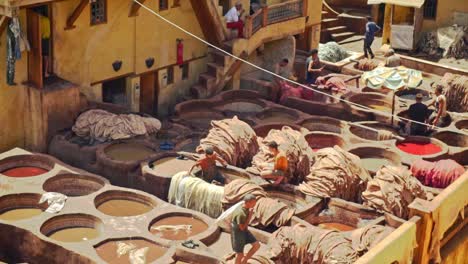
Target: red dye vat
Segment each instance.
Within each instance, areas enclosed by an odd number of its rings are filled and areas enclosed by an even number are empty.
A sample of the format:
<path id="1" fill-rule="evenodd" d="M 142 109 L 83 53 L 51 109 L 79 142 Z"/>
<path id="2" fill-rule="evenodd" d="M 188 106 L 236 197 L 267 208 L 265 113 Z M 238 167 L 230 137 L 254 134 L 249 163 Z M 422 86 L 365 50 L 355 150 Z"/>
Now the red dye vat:
<path id="1" fill-rule="evenodd" d="M 396 146 L 401 150 L 407 153 L 415 155 L 430 155 L 438 153 L 442 151 L 441 147 L 437 145 L 432 143 L 414 142 L 404 142 L 396 144 L 398 145 Z"/>
<path id="2" fill-rule="evenodd" d="M 2 174 L 9 177 L 20 177 L 18 178 L 24 177 L 28 177 L 37 176 L 49 172 L 46 170 L 41 168 L 35 167 L 17 167 L 15 168 L 9 169 L 2 172 L 0 173 Z"/>

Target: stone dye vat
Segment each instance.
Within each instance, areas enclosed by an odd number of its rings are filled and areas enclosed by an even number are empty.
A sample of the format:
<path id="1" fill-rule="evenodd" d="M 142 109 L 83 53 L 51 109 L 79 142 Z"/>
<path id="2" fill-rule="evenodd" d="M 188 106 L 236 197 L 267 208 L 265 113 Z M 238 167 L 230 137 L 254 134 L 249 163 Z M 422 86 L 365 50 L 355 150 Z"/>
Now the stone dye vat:
<path id="1" fill-rule="evenodd" d="M 159 245 L 152 241 L 146 239 L 140 238 L 133 238 L 131 239 L 114 239 L 106 241 L 95 246 L 97 254 L 99 255 L 99 257 L 108 263 L 117 264 L 131 264 L 129 256 L 132 250 L 138 250 L 146 247 L 148 250 L 146 254 L 146 263 L 152 263 L 166 254 L 168 250 L 168 248 Z M 124 243 L 128 245 L 131 245 L 133 249 L 123 255 L 119 256 L 117 252 L 119 242 L 120 243 Z"/>
<path id="2" fill-rule="evenodd" d="M 292 129 L 297 131 L 301 131 L 301 126 L 293 124 L 279 123 L 270 123 L 272 124 L 259 125 L 253 128 L 257 136 L 265 138 L 271 130 L 280 130 L 285 126 L 291 127 Z"/>
<path id="3" fill-rule="evenodd" d="M 53 169 L 54 165 L 53 161 L 45 157 L 38 155 L 19 155 L 17 156 L 11 157 L 0 160 L 0 174 L 10 177 L 19 178 L 24 178 L 31 177 L 40 176 L 47 173 Z"/>
<path id="4" fill-rule="evenodd" d="M 315 131 L 324 132 L 329 132 L 333 133 L 340 134 L 344 131 L 345 126 L 345 122 L 340 121 L 340 120 L 329 117 L 328 117 L 312 116 L 314 117 L 306 118 L 304 121 L 300 122 L 300 125 L 306 128 L 310 131 L 315 132 Z"/>
<path id="5" fill-rule="evenodd" d="M 195 236 L 207 230 L 208 226 L 205 222 L 199 219 L 193 215 L 186 213 L 171 213 L 167 214 L 164 214 L 156 218 L 150 225 L 150 232 L 156 236 L 168 240 L 186 240 L 191 237 Z"/>
<path id="6" fill-rule="evenodd" d="M 120 191 L 108 191 L 98 195 L 95 199 L 95 205 L 98 210 L 107 215 L 111 216 L 122 217 L 135 216 L 144 214 L 149 212 L 155 207 L 156 203 L 146 196 L 140 195 L 132 192 Z"/>
<path id="7" fill-rule="evenodd" d="M 460 120 L 455 123 L 455 127 L 460 130 L 467 132 L 468 132 L 468 119 L 463 119 L 465 120 Z"/>
<path id="8" fill-rule="evenodd" d="M 365 126 L 375 130 L 380 130 L 387 131 L 393 134 L 398 136 L 398 130 L 392 126 L 388 125 L 378 122 L 372 121 L 368 121 L 370 122 L 359 122 L 355 123 L 360 126 L 354 126 L 352 124 L 349 125 L 349 129 L 350 133 L 351 133 L 360 139 L 368 141 L 384 141 L 391 140 L 393 139 L 383 138 L 385 137 L 380 137 L 378 132 L 360 127 L 361 126 Z"/>
<path id="9" fill-rule="evenodd" d="M 369 112 L 370 110 L 362 108 L 361 105 L 365 107 L 370 108 L 377 111 L 391 113 L 392 111 L 392 98 L 382 94 L 376 93 L 364 93 L 360 94 L 355 94 L 349 97 L 348 100 L 355 104 L 359 104 L 361 106 L 351 105 L 352 108 L 363 111 Z M 396 109 L 399 106 L 396 104 Z"/>
<path id="10" fill-rule="evenodd" d="M 91 240 L 96 238 L 100 235 L 102 226 L 102 222 L 96 217 L 91 215 L 81 214 L 64 214 L 66 215 L 61 215 L 51 218 L 44 223 L 40 228 L 40 232 L 51 239 L 62 242 L 79 242 Z"/>
<path id="11" fill-rule="evenodd" d="M 56 192 L 64 194 L 70 197 L 75 197 L 88 195 L 93 193 L 101 189 L 107 181 L 105 179 L 95 176 L 75 174 L 61 174 L 48 179 L 44 182 L 43 187 L 44 191 L 49 192 Z"/>
<path id="12" fill-rule="evenodd" d="M 105 148 L 104 152 L 110 159 L 118 161 L 128 161 L 143 160 L 156 153 L 154 150 L 148 147 L 141 144 L 133 143 L 116 143 L 118 144 L 113 144 Z"/>
<path id="13" fill-rule="evenodd" d="M 20 194 L 13 194 L 2 196 L 0 199 L 0 220 L 11 221 L 17 221 L 32 218 L 36 216 L 41 214 L 46 208 L 46 204 L 40 204 L 38 203 L 41 197 L 41 194 L 29 193 L 22 193 Z"/>
<path id="14" fill-rule="evenodd" d="M 382 166 L 387 165 L 394 165 L 396 166 L 401 165 L 401 160 L 400 156 L 396 153 L 386 148 L 366 146 L 362 146 L 364 147 L 359 147 L 349 150 L 349 152 L 356 155 L 360 157 L 363 167 L 367 169 L 371 174 L 375 174 Z"/>
<path id="15" fill-rule="evenodd" d="M 423 95 L 423 101 L 427 101 L 432 99 L 432 98 L 429 92 L 425 90 L 416 88 L 414 89 L 406 89 L 395 92 L 395 95 L 399 98 L 410 103 L 415 103 L 416 96 L 419 92 L 420 93 Z"/>
<path id="16" fill-rule="evenodd" d="M 454 147 L 464 148 L 468 147 L 468 136 L 459 133 L 447 131 L 442 131 L 444 132 L 439 132 L 432 135 L 432 137 L 433 137 L 443 142 L 449 146 Z"/>
<path id="17" fill-rule="evenodd" d="M 309 145 L 312 149 L 315 152 L 323 148 L 332 147 L 336 145 L 342 148 L 346 148 L 346 143 L 345 141 L 340 135 L 332 133 L 324 132 L 312 132 L 305 135 L 305 138 Z"/>
<path id="18" fill-rule="evenodd" d="M 432 157 L 444 154 L 447 152 L 447 146 L 442 142 L 436 139 L 432 138 L 423 137 L 415 136 L 407 137 L 405 141 L 399 142 L 396 143 L 396 147 L 402 152 L 416 156 L 427 157 Z"/>
<path id="19" fill-rule="evenodd" d="M 259 121 L 259 123 L 295 123 L 300 118 L 299 114 L 295 111 L 290 109 L 276 108 L 272 108 L 259 113 L 255 116 Z"/>
<path id="20" fill-rule="evenodd" d="M 167 176 L 171 176 L 179 172 L 184 171 L 189 171 L 191 167 L 195 164 L 195 161 L 187 158 L 182 159 L 178 157 L 175 153 L 174 155 L 166 156 L 151 162 L 149 166 L 156 175 Z"/>

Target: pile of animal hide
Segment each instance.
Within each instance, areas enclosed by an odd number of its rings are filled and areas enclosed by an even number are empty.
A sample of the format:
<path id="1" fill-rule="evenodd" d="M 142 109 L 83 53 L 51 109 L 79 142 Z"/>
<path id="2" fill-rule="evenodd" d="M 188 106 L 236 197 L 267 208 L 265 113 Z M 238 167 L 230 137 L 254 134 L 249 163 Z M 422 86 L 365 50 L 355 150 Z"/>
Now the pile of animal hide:
<path id="1" fill-rule="evenodd" d="M 234 166 L 241 167 L 245 167 L 249 165 L 252 158 L 258 151 L 259 145 L 258 147 L 257 137 L 254 130 L 246 123 L 238 119 L 236 115 L 231 119 L 227 119 L 211 122 L 211 128 L 206 138 L 202 139 L 196 150 L 199 153 L 203 153 L 206 148 L 210 147 L 228 163 Z"/>
<path id="2" fill-rule="evenodd" d="M 284 203 L 276 199 L 268 198 L 259 198 L 254 208 L 254 214 L 249 226 L 258 227 L 267 227 L 271 225 L 278 227 L 288 224 L 295 212 L 295 209 L 291 208 Z"/>
<path id="3" fill-rule="evenodd" d="M 368 172 L 363 166 L 359 157 L 343 150 L 338 146 L 322 149 L 316 152 L 315 162 L 310 169 L 310 171 L 305 180 L 298 188 L 302 192 L 308 195 L 319 197 L 334 197 L 343 199 L 349 201 L 360 202 L 361 191 L 365 190 L 366 184 L 371 178 Z"/>
<path id="4" fill-rule="evenodd" d="M 355 230 L 354 230 L 351 235 L 353 247 L 357 252 L 360 256 L 364 254 L 393 232 L 394 228 L 388 226 L 376 225 L 369 225 Z"/>
<path id="5" fill-rule="evenodd" d="M 224 194 L 221 200 L 224 208 L 228 208 L 232 206 L 242 200 L 245 195 L 250 194 L 254 195 L 258 198 L 267 196 L 267 193 L 258 185 L 251 181 L 243 179 L 237 179 L 229 183 L 224 186 Z"/>
<path id="6" fill-rule="evenodd" d="M 92 109 L 94 110 L 89 110 L 81 114 L 77 119 L 72 129 L 75 134 L 80 137 L 89 139 L 91 141 L 96 141 L 103 142 L 107 141 L 132 138 L 136 136 L 147 135 L 155 133 L 161 129 L 161 122 L 157 119 L 150 117 L 144 117 L 133 114 L 115 114 L 99 109 Z"/>
<path id="7" fill-rule="evenodd" d="M 362 71 L 369 71 L 373 70 L 378 67 L 378 63 L 371 59 L 366 58 L 359 60 L 357 63 L 357 69 L 361 70 Z"/>
<path id="8" fill-rule="evenodd" d="M 442 50 L 442 56 L 448 58 L 452 57 L 457 59 L 461 59 L 468 58 L 468 27 L 454 25 L 449 27 L 440 28 L 435 31 L 427 32 L 423 35 L 419 43 L 420 50 L 430 55 L 438 55 L 439 51 Z"/>
<path id="9" fill-rule="evenodd" d="M 214 218 L 218 217 L 222 212 L 222 205 L 221 200 L 223 197 L 224 191 L 223 187 L 210 184 L 199 178 L 193 177 L 188 175 L 188 172 L 184 171 L 174 175 L 171 180 L 168 196 L 168 202 L 178 206 L 204 213 Z"/>
<path id="10" fill-rule="evenodd" d="M 284 103 L 289 97 L 302 98 L 302 94 L 303 88 L 284 81 L 283 83 L 282 81 L 280 86 L 281 92 L 280 103 Z"/>
<path id="11" fill-rule="evenodd" d="M 322 76 L 317 78 L 316 83 L 321 89 L 330 90 L 334 92 L 334 93 L 338 93 L 339 92 L 344 93 L 348 91 L 347 86 L 343 78 L 335 75 L 329 75 L 327 76 Z"/>
<path id="12" fill-rule="evenodd" d="M 410 171 L 404 167 L 388 166 L 383 166 L 376 174 L 374 178 L 367 183 L 367 189 L 362 194 L 363 204 L 373 208 L 382 213 L 387 212 L 401 218 L 408 219 L 409 213 L 408 205 L 413 202 L 414 199 L 418 198 L 427 200 L 431 200 L 433 198 L 432 194 L 426 191 L 423 186 L 416 178 L 412 176 Z"/>
<path id="13" fill-rule="evenodd" d="M 344 59 L 350 56 L 350 54 L 341 46 L 335 42 L 330 42 L 323 44 L 319 44 L 318 55 L 320 59 L 321 60 L 329 62 L 335 63 Z"/>
<path id="14" fill-rule="evenodd" d="M 341 233 L 337 231 L 327 230 L 312 226 L 307 226 L 299 224 L 292 227 L 282 227 L 272 234 L 268 242 L 270 258 L 277 264 L 300 264 L 305 263 L 318 264 L 339 263 L 343 264 L 348 263 L 353 263 L 357 260 L 358 256 L 352 246 L 352 242 Z"/>
<path id="15" fill-rule="evenodd" d="M 440 160 L 436 162 L 431 162 L 420 159 L 412 163 L 411 167 L 411 171 L 414 176 L 422 183 L 427 186 L 438 188 L 445 188 L 461 176 L 465 171 L 464 167 L 459 164 L 455 161 L 450 159 Z"/>
<path id="16" fill-rule="evenodd" d="M 447 109 L 448 111 L 464 113 L 464 112 L 468 112 L 468 77 L 466 76 L 448 73 L 446 73 L 443 77 L 438 84 L 441 84 L 444 88 L 445 95 L 447 99 Z"/>
<path id="17" fill-rule="evenodd" d="M 263 172 L 273 169 L 274 162 L 274 158 L 266 144 L 269 142 L 274 141 L 279 144 L 279 150 L 285 154 L 288 160 L 288 170 L 285 175 L 287 182 L 294 184 L 302 181 L 309 172 L 311 164 L 313 163 L 313 152 L 302 133 L 284 125 L 284 127 L 280 130 L 271 130 L 263 140 L 259 137 L 260 150 L 253 158 L 251 167 L 247 168 L 247 171 L 258 175 Z"/>

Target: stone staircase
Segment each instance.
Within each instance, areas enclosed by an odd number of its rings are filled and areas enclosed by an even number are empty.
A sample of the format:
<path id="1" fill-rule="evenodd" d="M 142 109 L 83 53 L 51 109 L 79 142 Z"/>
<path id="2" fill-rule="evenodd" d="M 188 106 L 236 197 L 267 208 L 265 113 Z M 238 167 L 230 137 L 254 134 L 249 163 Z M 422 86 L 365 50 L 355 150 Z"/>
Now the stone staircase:
<path id="1" fill-rule="evenodd" d="M 325 43 L 331 41 L 337 42 L 339 44 L 343 44 L 362 40 L 363 38 L 362 36 L 352 31 L 345 25 L 344 21 L 340 19 L 337 13 L 333 9 L 329 8 L 325 1 L 322 8 L 321 37 L 320 43 Z"/>

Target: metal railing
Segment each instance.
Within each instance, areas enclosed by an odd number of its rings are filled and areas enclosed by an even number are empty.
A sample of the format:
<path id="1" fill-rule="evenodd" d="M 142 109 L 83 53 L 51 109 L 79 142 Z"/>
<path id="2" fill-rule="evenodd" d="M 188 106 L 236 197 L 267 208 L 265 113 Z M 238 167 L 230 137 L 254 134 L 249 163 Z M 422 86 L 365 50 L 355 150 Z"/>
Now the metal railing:
<path id="1" fill-rule="evenodd" d="M 281 22 L 304 16 L 307 16 L 307 0 L 294 0 L 282 3 L 273 5 L 265 6 L 260 9 L 251 16 L 247 16 L 245 25 L 246 29 L 246 37 L 249 38 L 259 30 L 262 28 L 272 24 Z"/>

